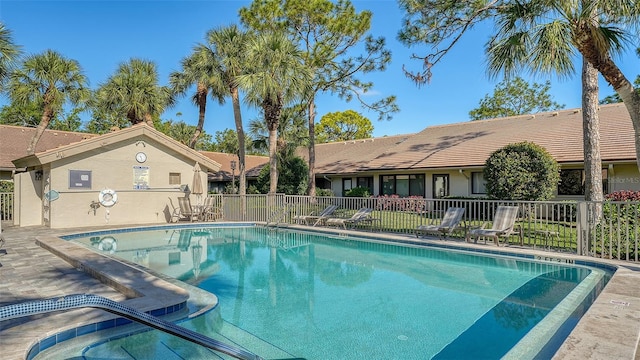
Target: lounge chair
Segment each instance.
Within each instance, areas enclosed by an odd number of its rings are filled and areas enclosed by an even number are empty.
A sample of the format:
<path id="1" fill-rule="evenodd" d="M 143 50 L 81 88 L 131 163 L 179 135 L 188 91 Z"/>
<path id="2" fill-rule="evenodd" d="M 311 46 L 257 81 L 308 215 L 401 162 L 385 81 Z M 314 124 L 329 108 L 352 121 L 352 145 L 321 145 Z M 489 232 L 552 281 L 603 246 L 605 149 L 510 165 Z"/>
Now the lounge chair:
<path id="1" fill-rule="evenodd" d="M 374 209 L 368 208 L 361 208 L 349 218 L 340 218 L 330 217 L 325 220 L 324 224 L 328 226 L 342 226 L 345 230 L 348 226 L 352 227 L 359 224 L 364 223 L 368 223 L 370 224 L 380 219 L 371 218 L 371 214 Z"/>
<path id="2" fill-rule="evenodd" d="M 338 205 L 329 205 L 317 215 L 312 212 L 308 215 L 294 216 L 294 220 L 299 224 L 303 223 L 307 225 L 311 223 L 315 226 L 330 217 L 338 209 Z"/>
<path id="3" fill-rule="evenodd" d="M 499 246 L 499 237 L 507 238 L 515 233 L 515 223 L 517 219 L 519 208 L 518 206 L 498 206 L 495 213 L 491 228 L 486 230 L 485 226 L 487 225 L 486 221 L 480 228 L 473 229 L 469 231 L 466 238 L 468 242 L 473 238 L 475 243 L 477 243 L 478 238 L 482 237 L 486 239 L 488 237 L 493 238 L 496 245 Z"/>
<path id="4" fill-rule="evenodd" d="M 465 212 L 465 208 L 449 207 L 446 212 L 440 223 L 438 224 L 420 225 L 415 230 L 416 237 L 423 235 L 437 235 L 445 238 L 457 230 L 464 230 L 466 234 L 466 227 L 461 223 Z"/>

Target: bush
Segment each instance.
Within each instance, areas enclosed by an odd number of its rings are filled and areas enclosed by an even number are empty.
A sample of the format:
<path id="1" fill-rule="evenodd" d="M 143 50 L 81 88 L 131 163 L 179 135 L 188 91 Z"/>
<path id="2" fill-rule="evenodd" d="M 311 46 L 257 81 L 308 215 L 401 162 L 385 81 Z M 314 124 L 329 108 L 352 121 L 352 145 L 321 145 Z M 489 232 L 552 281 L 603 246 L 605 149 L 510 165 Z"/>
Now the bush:
<path id="1" fill-rule="evenodd" d="M 14 185 L 13 181 L 4 180 L 0 180 L 0 193 L 13 193 L 14 189 Z"/>
<path id="2" fill-rule="evenodd" d="M 371 195 L 368 188 L 364 187 L 355 187 L 345 192 L 345 196 L 348 197 L 370 197 Z"/>
<path id="3" fill-rule="evenodd" d="M 492 198 L 503 200 L 529 200 L 536 201 L 547 200 L 553 196 L 560 180 L 558 164 L 552 156 L 543 148 L 531 142 L 522 142 L 514 144 L 510 144 L 492 153 L 485 163 L 484 172 L 484 177 L 486 181 L 487 195 Z"/>
<path id="4" fill-rule="evenodd" d="M 640 204 L 636 203 L 640 200 L 640 191 L 621 190 L 606 195 L 602 210 L 602 218 L 596 227 L 596 252 L 610 258 L 625 260 L 631 260 L 635 259 L 636 253 L 636 243 L 640 237 L 637 230 L 640 226 Z"/>
<path id="5" fill-rule="evenodd" d="M 299 157 L 280 159 L 277 166 L 278 172 L 278 182 L 276 191 L 279 193 L 283 193 L 289 195 L 300 195 L 305 194 L 308 181 L 308 167 L 305 161 Z M 256 187 L 262 193 L 268 193 L 269 189 L 270 177 L 269 171 L 271 166 L 267 163 L 261 170 L 256 183 Z"/>
<path id="6" fill-rule="evenodd" d="M 330 189 L 326 189 L 316 188 L 316 196 L 322 196 L 333 197 L 334 195 L 333 191 Z"/>
<path id="7" fill-rule="evenodd" d="M 417 213 L 423 213 L 426 209 L 427 200 L 421 197 L 417 196 L 411 196 L 403 198 L 397 195 L 383 195 L 377 197 L 376 208 L 377 210 L 398 211 L 403 211 Z"/>

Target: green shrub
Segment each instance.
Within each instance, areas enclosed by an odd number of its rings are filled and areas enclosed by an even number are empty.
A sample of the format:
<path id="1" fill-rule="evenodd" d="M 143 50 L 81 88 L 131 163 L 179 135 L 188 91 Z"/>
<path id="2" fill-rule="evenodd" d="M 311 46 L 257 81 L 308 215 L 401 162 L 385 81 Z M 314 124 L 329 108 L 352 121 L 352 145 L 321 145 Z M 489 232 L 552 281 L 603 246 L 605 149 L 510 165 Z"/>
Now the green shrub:
<path id="1" fill-rule="evenodd" d="M 13 193 L 14 189 L 14 184 L 12 181 L 4 180 L 0 180 L 0 193 Z"/>
<path id="2" fill-rule="evenodd" d="M 525 200 L 536 201 L 547 200 L 553 196 L 560 180 L 558 163 L 545 149 L 538 145 L 530 142 L 522 142 L 508 145 L 497 150 L 486 160 L 484 170 L 484 178 L 486 182 L 487 195 L 491 198 L 503 200 Z"/>
<path id="3" fill-rule="evenodd" d="M 345 192 L 345 197 L 369 197 L 372 195 L 371 194 L 368 188 L 364 187 L 355 187 Z"/>
<path id="4" fill-rule="evenodd" d="M 333 197 L 334 195 L 333 191 L 330 189 L 326 189 L 316 188 L 316 196 L 322 196 Z"/>
<path id="5" fill-rule="evenodd" d="M 280 159 L 277 166 L 278 172 L 278 182 L 276 191 L 279 193 L 283 193 L 289 195 L 300 195 L 305 194 L 308 182 L 308 167 L 305 161 L 299 157 Z M 269 192 L 270 175 L 269 173 L 270 165 L 266 164 L 261 170 L 256 182 L 256 187 L 260 192 L 265 194 Z"/>

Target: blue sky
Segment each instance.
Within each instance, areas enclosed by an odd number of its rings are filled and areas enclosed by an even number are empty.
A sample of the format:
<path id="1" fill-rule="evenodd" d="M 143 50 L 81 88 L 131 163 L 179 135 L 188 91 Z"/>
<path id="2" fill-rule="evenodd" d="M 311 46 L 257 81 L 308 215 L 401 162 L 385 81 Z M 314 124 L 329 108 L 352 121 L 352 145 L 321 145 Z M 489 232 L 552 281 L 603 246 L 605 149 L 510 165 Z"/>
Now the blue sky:
<path id="1" fill-rule="evenodd" d="M 161 84 L 166 86 L 169 73 L 179 70 L 179 60 L 188 55 L 196 43 L 202 42 L 207 31 L 213 28 L 238 23 L 238 9 L 250 5 L 249 1 L 234 0 L 184 1 L 96 1 L 90 0 L 56 1 L 0 0 L 0 20 L 12 31 L 13 39 L 28 54 L 36 54 L 51 49 L 79 62 L 94 89 L 114 73 L 118 65 L 132 58 L 140 58 L 154 61 L 158 66 Z M 491 94 L 500 79 L 491 80 L 486 76 L 483 46 L 491 31 L 490 27 L 476 29 L 465 36 L 434 70 L 432 82 L 419 88 L 402 74 L 403 63 L 411 69 L 418 69 L 418 61 L 409 59 L 413 52 L 425 54 L 425 47 L 407 48 L 396 40 L 402 16 L 396 1 L 386 0 L 352 1 L 358 11 L 369 10 L 373 12 L 372 35 L 385 37 L 394 60 L 385 72 L 368 74 L 361 79 L 375 83 L 367 97 L 372 101 L 395 94 L 400 110 L 390 121 L 378 121 L 375 113 L 366 110 L 356 101 L 347 103 L 331 93 L 318 97 L 318 120 L 326 113 L 352 109 L 369 118 L 374 126 L 374 137 L 417 132 L 428 126 L 467 121 L 469 111 L 478 106 L 480 100 L 487 94 Z M 581 107 L 580 63 L 577 64 L 578 73 L 569 79 L 522 76 L 527 80 L 542 83 L 547 79 L 552 81 L 551 92 L 555 101 L 569 108 Z M 205 130 L 212 135 L 217 131 L 234 128 L 232 108 L 229 102 L 222 106 L 210 101 L 207 108 Z M 182 120 L 194 126 L 197 122 L 197 109 L 186 96 L 173 108 L 169 109 L 162 115 L 163 119 Z M 616 60 L 628 78 L 633 81 L 640 72 L 640 62 L 631 49 L 628 54 Z M 255 111 L 242 106 L 245 125 L 257 116 Z M 613 89 L 601 80 L 600 98 L 613 93 Z M 6 103 L 6 99 L 1 99 L 0 104 Z"/>

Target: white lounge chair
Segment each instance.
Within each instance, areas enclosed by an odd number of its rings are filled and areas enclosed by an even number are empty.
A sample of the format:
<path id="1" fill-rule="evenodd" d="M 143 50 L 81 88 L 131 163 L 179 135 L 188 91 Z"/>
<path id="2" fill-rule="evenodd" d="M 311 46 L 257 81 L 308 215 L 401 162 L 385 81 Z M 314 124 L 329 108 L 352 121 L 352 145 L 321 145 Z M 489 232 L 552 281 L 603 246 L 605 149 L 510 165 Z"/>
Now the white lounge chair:
<path id="1" fill-rule="evenodd" d="M 314 226 L 315 226 L 331 216 L 338 209 L 338 205 L 329 205 L 318 214 L 317 215 L 312 212 L 308 215 L 294 216 L 294 220 L 299 224 L 305 223 L 303 224 L 309 225 L 312 221 Z"/>
<path id="2" fill-rule="evenodd" d="M 499 237 L 507 238 L 515 233 L 515 225 L 520 207 L 514 206 L 498 206 L 495 213 L 491 229 L 485 229 L 487 222 L 482 225 L 481 228 L 473 229 L 469 231 L 466 238 L 468 242 L 473 238 L 475 244 L 480 237 L 486 238 L 489 237 L 494 239 L 495 244 L 499 247 Z"/>
<path id="3" fill-rule="evenodd" d="M 378 219 L 372 218 L 371 215 L 373 209 L 369 208 L 361 208 L 349 218 L 337 218 L 333 217 L 327 218 L 324 222 L 325 225 L 330 226 L 342 226 L 345 230 L 349 226 L 353 227 L 354 226 L 361 223 L 372 223 Z"/>
<path id="4" fill-rule="evenodd" d="M 449 207 L 446 212 L 440 223 L 438 224 L 420 225 L 415 230 L 416 237 L 423 235 L 437 235 L 445 238 L 457 230 L 462 230 L 466 232 L 466 226 L 461 223 L 465 212 L 465 208 Z"/>

